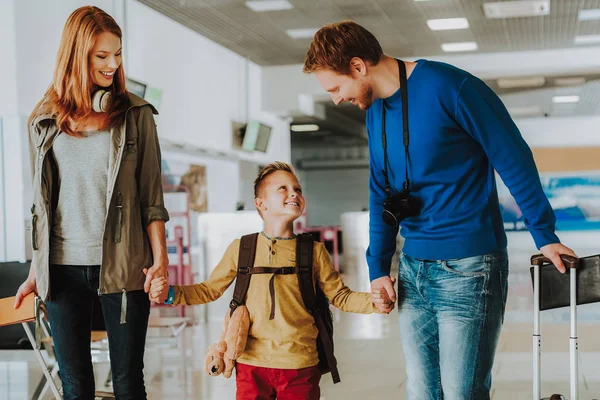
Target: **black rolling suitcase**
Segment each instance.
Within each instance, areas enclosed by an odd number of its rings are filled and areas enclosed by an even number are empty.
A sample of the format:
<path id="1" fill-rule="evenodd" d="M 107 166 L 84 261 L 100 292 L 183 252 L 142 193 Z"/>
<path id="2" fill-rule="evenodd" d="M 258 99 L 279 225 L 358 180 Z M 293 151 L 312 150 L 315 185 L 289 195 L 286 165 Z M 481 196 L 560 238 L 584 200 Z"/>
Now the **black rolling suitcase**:
<path id="1" fill-rule="evenodd" d="M 540 311 L 562 307 L 570 306 L 571 310 L 570 357 L 570 400 L 578 400 L 579 396 L 578 383 L 578 348 L 577 325 L 577 305 L 596 302 L 600 302 L 600 255 L 578 258 L 566 255 L 560 256 L 569 273 L 561 274 L 549 260 L 542 255 L 533 255 L 531 259 L 531 275 L 534 293 L 533 369 L 533 400 L 541 400 L 541 347 Z M 555 394 L 550 397 L 546 397 L 542 400 L 567 400 L 563 395 Z"/>

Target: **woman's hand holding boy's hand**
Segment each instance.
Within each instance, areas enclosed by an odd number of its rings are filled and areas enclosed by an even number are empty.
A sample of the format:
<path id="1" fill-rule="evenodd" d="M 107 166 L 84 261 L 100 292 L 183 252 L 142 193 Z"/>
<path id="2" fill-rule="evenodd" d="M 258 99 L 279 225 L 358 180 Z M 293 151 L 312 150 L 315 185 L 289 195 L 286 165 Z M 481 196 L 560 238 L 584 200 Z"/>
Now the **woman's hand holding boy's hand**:
<path id="1" fill-rule="evenodd" d="M 164 303 L 168 296 L 169 286 L 168 282 L 166 278 L 161 276 L 161 277 L 154 278 L 151 282 L 149 293 L 150 300 L 155 303 L 160 304 Z M 144 269 L 144 273 L 147 274 L 147 269 Z"/>

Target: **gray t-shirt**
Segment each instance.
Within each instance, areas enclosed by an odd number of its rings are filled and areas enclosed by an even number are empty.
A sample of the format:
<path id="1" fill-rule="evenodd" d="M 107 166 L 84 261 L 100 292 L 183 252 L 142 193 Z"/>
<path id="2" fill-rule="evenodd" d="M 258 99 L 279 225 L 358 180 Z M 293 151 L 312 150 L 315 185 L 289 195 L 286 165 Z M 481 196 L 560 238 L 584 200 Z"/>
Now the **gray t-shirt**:
<path id="1" fill-rule="evenodd" d="M 107 211 L 107 185 L 110 141 L 111 135 L 109 131 L 92 131 L 83 133 L 84 137 L 73 137 L 63 133 L 59 134 L 52 147 L 58 168 L 59 195 L 57 207 L 53 216 L 50 243 L 50 260 L 51 264 L 76 265 L 100 265 L 102 257 L 102 242 Z"/>

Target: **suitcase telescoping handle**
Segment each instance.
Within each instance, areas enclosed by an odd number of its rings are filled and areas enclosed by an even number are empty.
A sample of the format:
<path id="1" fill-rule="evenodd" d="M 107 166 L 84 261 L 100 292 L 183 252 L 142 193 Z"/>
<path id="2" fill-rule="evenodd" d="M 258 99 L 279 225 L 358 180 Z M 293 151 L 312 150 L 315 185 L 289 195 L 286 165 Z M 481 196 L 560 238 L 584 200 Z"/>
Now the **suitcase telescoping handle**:
<path id="1" fill-rule="evenodd" d="M 576 282 L 576 270 L 578 263 L 578 258 L 570 255 L 561 255 L 561 259 L 570 272 L 570 299 L 571 321 L 570 348 L 570 400 L 578 400 L 578 351 L 576 293 L 577 293 Z M 553 263 L 546 257 L 540 254 L 531 257 L 531 264 L 534 268 L 534 321 L 533 344 L 533 400 L 540 400 L 541 364 L 541 345 L 540 322 L 540 266 Z"/>
<path id="2" fill-rule="evenodd" d="M 539 266 L 553 263 L 550 259 L 541 254 L 536 254 L 531 257 L 531 266 Z M 579 259 L 576 257 L 564 254 L 560 256 L 560 257 L 564 264 L 566 268 L 573 269 L 577 267 L 578 261 Z"/>

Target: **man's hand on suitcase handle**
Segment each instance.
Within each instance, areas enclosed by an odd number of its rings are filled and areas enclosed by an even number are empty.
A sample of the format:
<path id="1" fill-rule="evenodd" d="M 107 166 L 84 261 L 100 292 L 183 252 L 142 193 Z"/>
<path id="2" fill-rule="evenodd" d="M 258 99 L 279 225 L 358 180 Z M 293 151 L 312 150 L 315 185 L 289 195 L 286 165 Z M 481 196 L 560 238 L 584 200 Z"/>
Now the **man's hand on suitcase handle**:
<path id="1" fill-rule="evenodd" d="M 573 256 L 577 257 L 573 250 L 567 247 L 560 243 L 554 243 L 542 247 L 540 250 L 544 256 L 548 258 L 562 274 L 566 272 L 565 266 L 560 257 L 560 255 L 564 254 Z"/>

